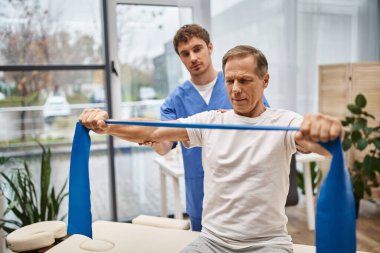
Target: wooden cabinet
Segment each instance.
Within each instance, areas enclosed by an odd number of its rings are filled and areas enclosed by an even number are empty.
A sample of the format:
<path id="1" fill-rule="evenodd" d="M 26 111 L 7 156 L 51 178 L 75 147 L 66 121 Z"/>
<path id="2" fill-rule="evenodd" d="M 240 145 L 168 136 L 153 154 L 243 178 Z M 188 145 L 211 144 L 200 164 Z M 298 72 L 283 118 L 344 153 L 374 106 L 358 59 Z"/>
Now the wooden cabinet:
<path id="1" fill-rule="evenodd" d="M 336 116 L 341 119 L 350 114 L 346 107 L 348 103 L 354 103 L 356 95 L 360 93 L 364 94 L 367 99 L 367 103 L 366 110 L 376 117 L 378 123 L 380 119 L 380 62 L 371 62 L 367 63 L 353 63 L 343 64 L 321 65 L 319 67 L 319 111 L 331 115 Z M 371 126 L 375 122 L 370 122 Z"/>
<path id="2" fill-rule="evenodd" d="M 347 104 L 353 103 L 357 94 L 362 93 L 367 99 L 366 111 L 375 116 L 376 121 L 372 120 L 368 122 L 369 126 L 374 126 L 379 124 L 380 118 L 380 62 L 371 62 L 367 63 L 353 63 L 343 64 L 321 65 L 319 67 L 319 111 L 342 119 L 350 114 L 347 108 Z M 351 150 L 345 153 L 348 166 L 351 166 L 354 160 L 362 160 L 367 150 L 362 152 Z M 373 196 L 380 197 L 380 188 L 373 191 Z"/>

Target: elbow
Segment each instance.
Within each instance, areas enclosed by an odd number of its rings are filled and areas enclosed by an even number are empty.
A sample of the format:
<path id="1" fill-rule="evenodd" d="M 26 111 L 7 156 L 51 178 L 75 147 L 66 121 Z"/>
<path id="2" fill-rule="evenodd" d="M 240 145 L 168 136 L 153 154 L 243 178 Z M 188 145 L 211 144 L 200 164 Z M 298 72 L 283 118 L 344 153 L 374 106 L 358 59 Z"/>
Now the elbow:
<path id="1" fill-rule="evenodd" d="M 156 150 L 156 153 L 161 156 L 165 156 L 168 152 L 167 152 L 163 150 Z"/>
<path id="2" fill-rule="evenodd" d="M 153 142 L 158 142 L 162 141 L 162 139 L 158 131 L 157 130 L 157 129 L 151 133 L 149 137 L 149 140 Z"/>

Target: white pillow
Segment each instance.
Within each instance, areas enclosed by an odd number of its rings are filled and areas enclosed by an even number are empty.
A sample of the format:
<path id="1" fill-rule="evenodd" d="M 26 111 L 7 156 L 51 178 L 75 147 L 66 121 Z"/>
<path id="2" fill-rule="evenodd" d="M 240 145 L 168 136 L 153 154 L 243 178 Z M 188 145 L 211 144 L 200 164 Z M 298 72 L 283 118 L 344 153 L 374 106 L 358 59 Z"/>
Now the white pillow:
<path id="1" fill-rule="evenodd" d="M 13 251 L 19 252 L 40 249 L 52 245 L 56 239 L 62 238 L 66 236 L 66 224 L 61 221 L 45 221 L 37 223 L 25 226 L 14 231 L 8 235 L 6 239 L 8 247 Z"/>

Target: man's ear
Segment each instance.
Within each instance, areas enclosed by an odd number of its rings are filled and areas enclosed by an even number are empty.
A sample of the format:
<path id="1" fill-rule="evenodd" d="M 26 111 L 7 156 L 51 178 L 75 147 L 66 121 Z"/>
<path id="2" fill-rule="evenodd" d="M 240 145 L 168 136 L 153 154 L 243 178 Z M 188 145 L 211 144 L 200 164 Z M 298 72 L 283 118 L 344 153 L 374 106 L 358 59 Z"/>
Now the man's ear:
<path id="1" fill-rule="evenodd" d="M 207 46 L 209 50 L 209 51 L 211 54 L 213 50 L 213 46 L 212 42 L 209 42 L 209 44 Z"/>
<path id="2" fill-rule="evenodd" d="M 270 79 L 269 73 L 266 73 L 264 76 L 263 81 L 264 79 L 264 88 L 268 88 L 267 87 L 269 83 L 269 79 Z"/>

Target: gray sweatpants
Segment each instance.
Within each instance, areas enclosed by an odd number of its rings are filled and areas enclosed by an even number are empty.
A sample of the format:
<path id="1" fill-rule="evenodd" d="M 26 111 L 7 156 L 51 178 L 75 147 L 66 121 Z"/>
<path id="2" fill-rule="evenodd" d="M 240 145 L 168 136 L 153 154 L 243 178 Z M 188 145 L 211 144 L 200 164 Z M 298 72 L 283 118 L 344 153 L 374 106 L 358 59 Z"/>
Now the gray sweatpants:
<path id="1" fill-rule="evenodd" d="M 292 253 L 293 251 L 292 246 L 277 246 L 279 245 L 271 246 L 255 246 L 247 248 L 237 250 L 235 249 L 233 250 L 220 245 L 213 241 L 205 237 L 199 236 L 199 237 L 179 252 L 182 253 L 233 253 L 237 252 L 242 253 Z"/>

